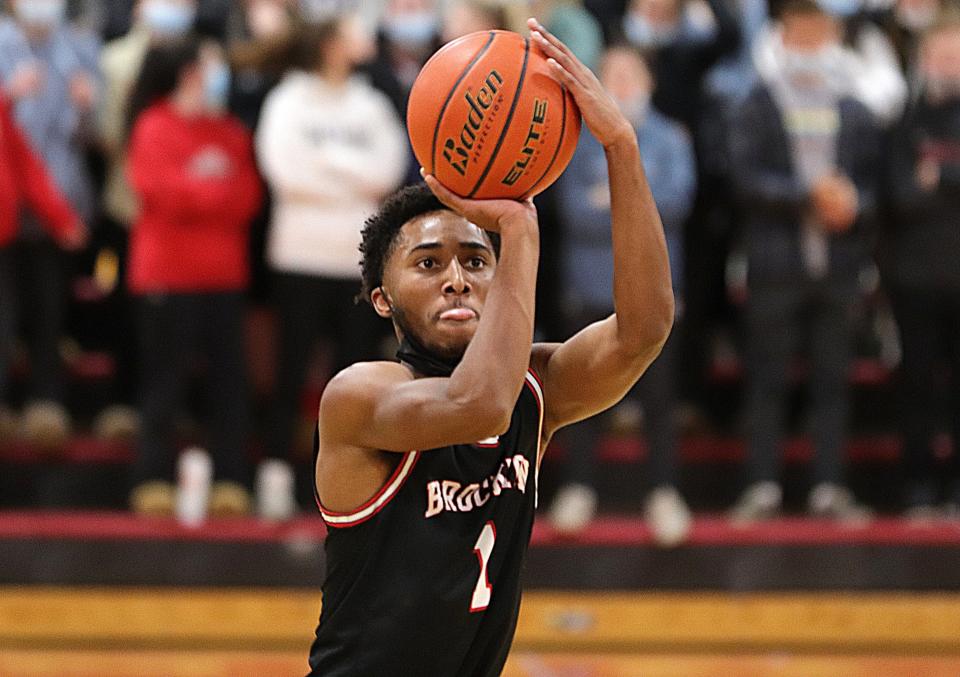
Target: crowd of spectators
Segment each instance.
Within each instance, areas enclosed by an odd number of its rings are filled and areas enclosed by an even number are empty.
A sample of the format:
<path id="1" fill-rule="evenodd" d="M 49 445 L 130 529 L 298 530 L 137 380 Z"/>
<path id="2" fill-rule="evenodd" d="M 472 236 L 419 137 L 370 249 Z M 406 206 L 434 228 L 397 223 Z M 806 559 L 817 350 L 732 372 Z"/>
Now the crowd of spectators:
<path id="1" fill-rule="evenodd" d="M 937 460 L 945 430 L 960 440 L 960 8 L 949 0 L 300 0 L 4 0 L 0 17 L 0 435 L 56 447 L 73 427 L 61 357 L 77 272 L 91 278 L 104 308 L 98 339 L 117 363 L 112 401 L 92 424 L 99 434 L 135 433 L 137 454 L 129 503 L 138 514 L 170 514 L 174 508 L 176 455 L 184 415 L 201 420 L 201 437 L 213 460 L 212 512 L 284 519 L 296 512 L 295 485 L 310 481 L 302 441 L 304 382 L 319 363 L 326 374 L 354 361 L 389 356 L 390 327 L 357 303 L 359 233 L 364 220 L 392 190 L 420 178 L 403 129 L 407 94 L 421 66 L 443 42 L 475 30 L 519 29 L 534 14 L 596 72 L 636 129 L 645 167 L 668 237 L 677 310 L 674 333 L 657 361 L 614 415 L 575 426 L 559 439 L 569 459 L 549 516 L 561 531 L 583 529 L 597 509 L 593 452 L 606 427 L 641 423 L 650 448 L 646 514 L 660 543 L 679 543 L 690 529 L 690 512 L 679 488 L 677 445 L 681 403 L 697 404 L 714 355 L 739 342 L 744 356 L 743 432 L 747 448 L 743 490 L 730 518 L 743 524 L 772 517 L 782 508 L 782 451 L 795 355 L 805 353 L 809 432 L 815 451 L 807 508 L 821 517 L 861 523 L 871 515 L 848 488 L 843 464 L 850 408 L 849 372 L 868 295 L 875 314 L 895 317 L 899 335 L 878 337 L 888 368 L 901 360 L 897 428 L 904 436 L 903 508 L 916 517 L 960 513 L 959 454 Z M 538 315 L 540 337 L 556 340 L 612 311 L 608 192 L 603 148 L 584 130 L 573 162 L 555 186 L 537 198 L 544 236 Z M 251 309 L 266 311 L 270 350 L 260 355 L 248 345 Z M 27 346 L 28 374 L 16 399 L 9 378 L 19 345 Z M 250 382 L 251 362 L 267 362 L 268 384 Z"/>

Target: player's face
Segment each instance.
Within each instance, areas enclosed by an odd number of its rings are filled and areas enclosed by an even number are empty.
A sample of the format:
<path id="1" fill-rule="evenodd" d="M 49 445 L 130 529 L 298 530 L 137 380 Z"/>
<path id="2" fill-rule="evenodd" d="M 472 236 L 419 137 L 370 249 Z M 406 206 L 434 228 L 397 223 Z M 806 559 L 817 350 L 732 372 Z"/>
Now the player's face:
<path id="1" fill-rule="evenodd" d="M 461 356 L 475 333 L 496 266 L 496 261 L 491 242 L 484 231 L 453 212 L 444 210 L 421 215 L 403 226 L 385 267 L 383 287 L 372 295 L 375 309 L 381 316 L 392 317 L 401 332 L 413 335 L 422 345 L 441 356 L 449 358 Z"/>

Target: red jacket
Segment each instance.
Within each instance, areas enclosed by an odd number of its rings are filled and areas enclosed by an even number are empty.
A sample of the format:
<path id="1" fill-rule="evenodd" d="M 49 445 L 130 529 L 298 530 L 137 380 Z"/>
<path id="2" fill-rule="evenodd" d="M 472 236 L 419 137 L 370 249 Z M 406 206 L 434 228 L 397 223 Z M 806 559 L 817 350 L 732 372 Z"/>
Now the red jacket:
<path id="1" fill-rule="evenodd" d="M 25 202 L 56 239 L 61 239 L 80 226 L 79 218 L 54 184 L 41 160 L 34 152 L 13 118 L 9 102 L 0 96 L 0 247 L 10 244 L 18 233 L 20 208 Z"/>
<path id="2" fill-rule="evenodd" d="M 140 213 L 131 231 L 127 285 L 133 293 L 236 291 L 247 287 L 249 276 L 248 243 L 249 223 L 263 199 L 254 161 L 250 136 L 240 122 L 231 117 L 183 117 L 166 101 L 148 108 L 137 120 L 130 139 L 128 168 L 132 184 L 140 202 Z"/>

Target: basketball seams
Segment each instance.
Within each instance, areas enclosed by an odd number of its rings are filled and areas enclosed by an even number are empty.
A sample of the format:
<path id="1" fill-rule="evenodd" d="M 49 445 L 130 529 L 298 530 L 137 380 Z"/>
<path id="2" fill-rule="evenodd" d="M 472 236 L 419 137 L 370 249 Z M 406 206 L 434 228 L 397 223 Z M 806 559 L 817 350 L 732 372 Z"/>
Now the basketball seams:
<path id="1" fill-rule="evenodd" d="M 435 125 L 431 147 L 431 153 L 429 173 L 435 173 L 435 167 L 436 153 L 440 127 L 443 120 L 446 109 L 464 78 L 468 75 L 479 60 L 489 49 L 497 36 L 497 32 L 490 31 L 489 36 L 486 42 L 463 70 L 449 91 L 445 100 L 438 114 Z"/>
<path id="2" fill-rule="evenodd" d="M 494 149 L 491 154 L 486 166 L 476 184 L 466 197 L 471 198 L 474 196 L 486 179 L 494 163 L 497 159 L 500 148 L 510 129 L 511 122 L 516 110 L 524 84 L 529 59 L 530 43 L 528 38 L 523 38 L 525 46 L 524 58 L 513 100 L 509 111 Z"/>
<path id="3" fill-rule="evenodd" d="M 562 84 L 558 83 L 561 91 L 561 106 L 562 110 L 561 123 L 559 138 L 550 161 L 541 175 L 528 189 L 525 193 L 525 196 L 533 195 L 536 188 L 544 179 L 548 175 L 556 160 L 562 147 L 564 146 L 566 121 L 567 115 L 567 99 L 568 93 L 566 89 Z"/>

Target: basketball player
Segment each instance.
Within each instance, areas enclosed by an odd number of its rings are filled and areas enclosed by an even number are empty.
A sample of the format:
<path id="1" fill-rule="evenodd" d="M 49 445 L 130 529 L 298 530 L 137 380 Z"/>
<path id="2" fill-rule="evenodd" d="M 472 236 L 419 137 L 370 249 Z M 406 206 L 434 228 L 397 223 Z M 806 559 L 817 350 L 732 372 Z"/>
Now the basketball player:
<path id="1" fill-rule="evenodd" d="M 612 406 L 630 389 L 661 349 L 672 324 L 673 306 L 668 259 L 661 224 L 643 173 L 633 128 L 594 76 L 562 43 L 531 19 L 532 40 L 552 59 L 556 78 L 571 91 L 591 132 L 605 146 L 610 178 L 616 314 L 586 328 L 563 344 L 532 344 L 535 288 L 539 250 L 537 214 L 531 201 L 459 199 L 426 175 L 427 186 L 403 189 L 366 223 L 362 244 L 364 293 L 378 314 L 392 320 L 401 343 L 398 362 L 359 363 L 338 374 L 326 387 L 320 407 L 316 487 L 322 514 L 329 528 L 322 614 L 310 655 L 311 675 L 327 677 L 487 677 L 502 673 L 519 615 L 521 572 L 534 520 L 539 462 L 554 431 Z"/>

